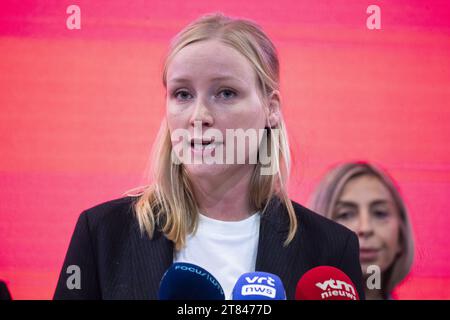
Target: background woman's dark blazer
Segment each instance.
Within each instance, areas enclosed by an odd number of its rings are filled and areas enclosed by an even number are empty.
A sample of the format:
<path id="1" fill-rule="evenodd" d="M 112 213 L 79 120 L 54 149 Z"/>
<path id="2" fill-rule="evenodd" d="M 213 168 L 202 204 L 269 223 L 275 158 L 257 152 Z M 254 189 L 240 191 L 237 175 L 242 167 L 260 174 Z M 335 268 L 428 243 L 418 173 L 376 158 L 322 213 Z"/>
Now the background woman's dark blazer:
<path id="1" fill-rule="evenodd" d="M 164 273 L 173 262 L 173 244 L 159 231 L 155 232 L 154 238 L 150 240 L 146 234 L 141 234 L 131 206 L 134 198 L 125 197 L 101 204 L 83 212 L 80 216 L 75 228 L 54 295 L 54 299 L 157 299 L 159 284 Z M 288 247 L 282 247 L 290 225 L 286 210 L 278 198 L 274 197 L 270 201 L 267 212 L 261 217 L 260 231 L 256 265 L 256 270 L 268 272 L 278 275 L 284 284 L 288 299 L 294 299 L 296 285 L 300 277 L 311 268 L 322 265 L 334 266 L 340 269 L 350 277 L 355 284 L 360 297 L 364 297 L 361 268 L 359 261 L 359 246 L 356 234 L 346 228 L 311 211 L 297 203 L 292 202 L 297 215 L 299 226 L 296 236 Z M 66 283 L 71 274 L 66 272 L 69 265 L 78 265 L 81 271 L 81 288 L 69 290 Z"/>

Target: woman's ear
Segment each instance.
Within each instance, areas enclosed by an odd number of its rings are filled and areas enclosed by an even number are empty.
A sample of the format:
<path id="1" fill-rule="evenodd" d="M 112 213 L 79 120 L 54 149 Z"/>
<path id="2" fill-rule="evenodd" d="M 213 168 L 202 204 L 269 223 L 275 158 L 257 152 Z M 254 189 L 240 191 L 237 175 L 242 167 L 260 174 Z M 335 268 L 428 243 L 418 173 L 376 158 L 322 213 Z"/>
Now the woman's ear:
<path id="1" fill-rule="evenodd" d="M 277 127 L 280 121 L 280 111 L 281 101 L 280 92 L 277 90 L 273 90 L 268 99 L 268 122 L 269 123 L 265 124 L 271 128 L 273 128 Z"/>

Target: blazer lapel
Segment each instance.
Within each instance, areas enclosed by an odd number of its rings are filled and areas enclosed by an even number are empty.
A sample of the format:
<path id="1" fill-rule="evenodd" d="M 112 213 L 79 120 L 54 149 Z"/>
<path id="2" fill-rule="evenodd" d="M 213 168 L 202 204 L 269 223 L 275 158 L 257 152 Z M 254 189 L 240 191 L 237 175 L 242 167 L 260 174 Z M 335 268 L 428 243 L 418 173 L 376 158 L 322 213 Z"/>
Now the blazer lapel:
<path id="1" fill-rule="evenodd" d="M 289 219 L 285 207 L 277 197 L 273 197 L 270 202 L 266 211 L 261 218 L 260 230 L 256 266 L 256 271 L 262 271 L 272 273 L 280 277 L 283 283 L 286 293 L 288 299 L 294 299 L 295 293 L 296 285 L 301 275 L 308 270 L 308 258 L 304 256 L 304 250 L 302 250 L 303 242 L 298 239 L 294 239 L 287 247 L 282 246 L 288 235 L 289 227 Z M 298 221 L 300 226 L 301 221 Z"/>

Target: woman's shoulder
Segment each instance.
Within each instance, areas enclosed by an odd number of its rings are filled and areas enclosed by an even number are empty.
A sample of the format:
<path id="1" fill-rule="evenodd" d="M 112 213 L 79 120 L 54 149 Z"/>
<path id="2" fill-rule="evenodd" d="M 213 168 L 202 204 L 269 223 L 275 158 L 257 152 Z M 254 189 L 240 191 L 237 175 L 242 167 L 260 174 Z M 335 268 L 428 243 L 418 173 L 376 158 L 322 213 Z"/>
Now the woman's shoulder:
<path id="1" fill-rule="evenodd" d="M 347 245 L 348 240 L 357 241 L 357 237 L 355 233 L 346 227 L 311 210 L 297 203 L 293 203 L 299 222 L 300 230 L 320 239 L 333 247 L 339 243 Z"/>
<path id="2" fill-rule="evenodd" d="M 326 265 L 338 268 L 351 278 L 357 289 L 360 297 L 364 298 L 364 293 L 362 281 L 361 267 L 359 261 L 359 243 L 357 235 L 352 231 L 344 226 L 324 217 L 319 214 L 312 211 L 297 203 L 292 201 L 298 220 L 297 236 L 298 235 L 297 243 L 309 243 L 309 245 L 301 247 L 309 252 L 308 256 L 315 261 L 315 265 Z"/>
<path id="3" fill-rule="evenodd" d="M 350 239 L 358 241 L 355 233 L 344 226 L 324 217 L 317 213 L 292 200 L 290 200 L 296 215 L 297 221 L 297 239 L 308 239 L 308 242 L 315 239 L 326 247 L 332 247 L 345 245 Z M 274 197 L 269 203 L 267 213 L 265 220 L 280 230 L 286 231 L 289 229 L 290 221 L 286 208 L 282 201 L 277 197 Z M 285 214 L 279 214 L 281 210 Z"/>
<path id="4" fill-rule="evenodd" d="M 300 229 L 306 232 L 312 232 L 316 234 L 320 234 L 322 237 L 324 234 L 331 235 L 341 235 L 346 238 L 352 234 L 355 234 L 351 230 L 344 226 L 313 211 L 296 202 L 291 200 L 293 206 L 297 217 Z"/>
<path id="5" fill-rule="evenodd" d="M 127 196 L 125 197 L 118 198 L 100 203 L 85 210 L 81 214 L 79 220 L 86 219 L 91 230 L 96 230 L 103 227 L 114 228 L 115 226 L 122 227 L 130 223 L 134 219 L 133 208 L 134 201 L 138 198 L 135 197 Z"/>

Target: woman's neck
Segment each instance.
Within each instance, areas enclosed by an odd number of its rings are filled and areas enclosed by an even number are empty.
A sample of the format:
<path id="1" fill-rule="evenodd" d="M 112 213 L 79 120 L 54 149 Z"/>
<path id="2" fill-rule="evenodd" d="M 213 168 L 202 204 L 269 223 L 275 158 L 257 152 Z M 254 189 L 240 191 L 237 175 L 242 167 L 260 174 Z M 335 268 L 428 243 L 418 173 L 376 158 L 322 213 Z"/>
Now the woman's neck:
<path id="1" fill-rule="evenodd" d="M 207 178 L 198 178 L 194 177 L 193 181 L 195 196 L 201 213 L 211 218 L 226 221 L 239 221 L 248 217 L 257 210 L 250 205 L 250 182 L 253 171 L 253 166 L 241 166 L 234 170 L 228 170 L 220 176 L 216 176 Z"/>

